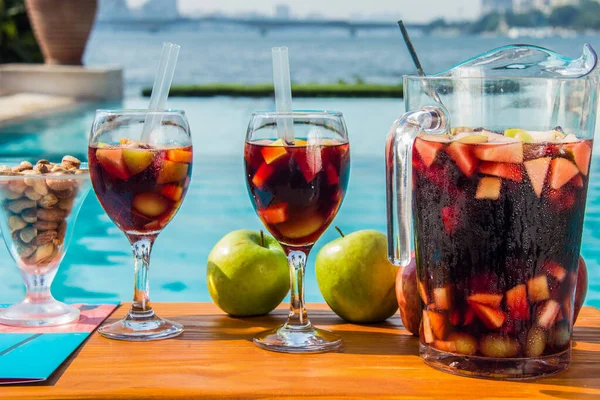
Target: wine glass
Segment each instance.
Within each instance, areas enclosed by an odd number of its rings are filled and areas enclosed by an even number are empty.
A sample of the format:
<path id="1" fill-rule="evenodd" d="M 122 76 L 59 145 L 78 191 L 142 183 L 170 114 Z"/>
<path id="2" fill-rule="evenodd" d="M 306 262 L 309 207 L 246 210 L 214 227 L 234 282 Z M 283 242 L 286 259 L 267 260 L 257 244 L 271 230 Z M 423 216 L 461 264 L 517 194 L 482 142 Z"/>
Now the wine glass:
<path id="1" fill-rule="evenodd" d="M 341 113 L 325 111 L 297 111 L 293 112 L 256 112 L 252 115 L 247 132 L 245 147 L 245 168 L 248 191 L 254 207 L 263 224 L 282 246 L 288 257 L 291 281 L 291 304 L 287 322 L 281 327 L 260 333 L 254 338 L 254 342 L 260 347 L 268 350 L 293 353 L 324 352 L 338 348 L 342 342 L 340 337 L 329 331 L 316 328 L 309 322 L 304 301 L 304 274 L 307 256 L 314 244 L 330 224 L 337 213 L 344 197 L 349 179 L 350 161 L 349 145 L 345 123 Z M 294 141 L 288 141 L 291 135 Z"/>
<path id="2" fill-rule="evenodd" d="M 87 166 L 72 156 L 65 156 L 62 163 L 55 164 L 41 159 L 35 166 L 28 162 L 11 166 L 0 166 L 0 225 L 6 245 L 20 272 L 26 288 L 26 295 L 22 301 L 0 311 L 0 323 L 13 326 L 30 327 L 55 326 L 69 323 L 78 319 L 80 314 L 79 309 L 56 300 L 51 294 L 50 287 L 67 250 L 80 208 L 90 188 Z"/>
<path id="3" fill-rule="evenodd" d="M 154 312 L 150 304 L 148 275 L 152 246 L 158 235 L 176 214 L 185 196 L 190 182 L 193 158 L 191 137 L 187 117 L 183 111 L 112 110 L 97 110 L 91 132 L 88 152 L 91 181 L 99 201 L 110 218 L 125 234 L 131 243 L 134 257 L 134 296 L 132 306 L 128 314 L 120 321 L 102 326 L 98 332 L 107 338 L 135 341 L 159 340 L 176 336 L 183 332 L 183 325 L 160 318 Z"/>

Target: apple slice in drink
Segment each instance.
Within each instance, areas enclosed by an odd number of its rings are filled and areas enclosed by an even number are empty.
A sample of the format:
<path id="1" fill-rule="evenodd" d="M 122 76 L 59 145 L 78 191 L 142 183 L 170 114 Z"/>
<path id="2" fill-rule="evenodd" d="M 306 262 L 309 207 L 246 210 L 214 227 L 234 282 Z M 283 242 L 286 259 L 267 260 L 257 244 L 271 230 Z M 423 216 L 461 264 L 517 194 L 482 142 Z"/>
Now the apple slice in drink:
<path id="1" fill-rule="evenodd" d="M 496 200 L 500 197 L 500 193 L 502 182 L 500 178 L 494 177 L 482 177 L 478 185 L 475 197 L 476 199 L 481 200 L 487 199 L 490 200 Z"/>
<path id="2" fill-rule="evenodd" d="M 435 338 L 432 329 L 431 324 L 428 313 L 425 309 L 421 312 L 423 313 L 422 321 L 423 337 L 425 341 L 425 343 L 431 343 L 435 341 Z"/>
<path id="3" fill-rule="evenodd" d="M 284 237 L 292 239 L 300 239 L 311 235 L 318 231 L 322 228 L 325 221 L 323 216 L 316 212 L 310 212 L 305 214 L 302 218 L 296 218 L 285 221 L 276 225 L 276 228 Z"/>
<path id="4" fill-rule="evenodd" d="M 96 157 L 98 162 L 107 173 L 111 176 L 127 181 L 131 176 L 123 157 L 123 153 L 121 148 L 98 148 L 96 151 Z"/>
<path id="5" fill-rule="evenodd" d="M 556 300 L 549 299 L 539 305 L 537 309 L 537 324 L 544 329 L 548 329 L 554 325 L 557 315 L 560 310 L 560 305 Z"/>
<path id="6" fill-rule="evenodd" d="M 582 175 L 579 174 L 577 175 L 569 181 L 570 184 L 578 188 L 582 188 L 584 185 Z"/>
<path id="7" fill-rule="evenodd" d="M 506 306 L 511 319 L 515 320 L 524 321 L 528 320 L 530 316 L 529 307 L 529 303 L 527 299 L 527 290 L 525 284 L 519 284 L 512 288 L 506 292 Z"/>
<path id="8" fill-rule="evenodd" d="M 564 158 L 556 158 L 551 161 L 550 174 L 550 178 L 549 180 L 551 188 L 557 190 L 567 183 L 579 173 L 577 166 L 570 161 Z"/>
<path id="9" fill-rule="evenodd" d="M 516 143 L 496 144 L 483 144 L 475 146 L 473 150 L 474 155 L 479 159 L 484 161 L 488 161 L 508 163 L 523 163 L 523 142 L 514 142 Z"/>
<path id="10" fill-rule="evenodd" d="M 511 180 L 518 182 L 522 182 L 522 172 L 520 164 L 504 163 L 484 161 L 479 167 L 479 172 L 486 175 L 489 175 Z"/>
<path id="11" fill-rule="evenodd" d="M 542 192 L 548 170 L 550 165 L 551 159 L 550 157 L 544 157 L 526 161 L 525 160 L 524 165 L 526 170 L 534 191 L 538 197 L 541 197 Z"/>
<path id="12" fill-rule="evenodd" d="M 151 165 L 153 161 L 154 157 L 154 152 L 150 150 L 146 149 L 136 148 L 123 148 L 122 153 L 123 159 L 131 175 L 135 175 L 141 172 Z"/>
<path id="13" fill-rule="evenodd" d="M 181 149 L 172 149 L 167 151 L 167 157 L 166 155 L 167 160 L 168 160 L 179 163 L 185 163 L 190 164 L 193 160 L 193 155 L 192 151 Z"/>
<path id="14" fill-rule="evenodd" d="M 457 351 L 456 343 L 452 341 L 449 341 L 435 340 L 432 345 L 432 346 L 441 351 L 443 351 L 453 353 Z"/>
<path id="15" fill-rule="evenodd" d="M 458 142 L 452 142 L 446 150 L 447 153 L 461 171 L 465 176 L 470 177 L 475 171 L 477 169 L 478 161 L 471 152 L 472 145 L 465 144 Z"/>
<path id="16" fill-rule="evenodd" d="M 492 329 L 499 329 L 504 323 L 506 319 L 506 314 L 500 309 L 477 303 L 471 301 L 470 306 L 473 310 L 475 314 L 483 323 L 487 328 Z"/>
<path id="17" fill-rule="evenodd" d="M 168 209 L 169 205 L 168 201 L 162 196 L 158 194 L 150 192 L 145 192 L 139 194 L 135 196 L 132 202 L 132 206 L 138 211 L 142 214 L 149 217 L 156 217 L 164 213 Z"/>
<path id="18" fill-rule="evenodd" d="M 435 337 L 442 340 L 446 338 L 446 337 L 450 332 L 450 326 L 445 315 L 441 313 L 435 311 L 427 310 L 426 313 L 427 313 L 431 328 Z"/>
<path id="19" fill-rule="evenodd" d="M 269 207 L 258 210 L 258 214 L 263 221 L 268 224 L 278 224 L 284 222 L 288 219 L 288 203 L 280 203 L 271 205 Z"/>
<path id="20" fill-rule="evenodd" d="M 168 160 L 164 160 L 158 174 L 157 181 L 158 184 L 162 184 L 176 182 L 183 180 L 188 174 L 189 165 L 184 163 L 173 162 Z"/>
<path id="21" fill-rule="evenodd" d="M 450 285 L 445 285 L 445 286 L 433 289 L 433 297 L 436 310 L 449 310 L 451 307 L 451 290 Z"/>
<path id="22" fill-rule="evenodd" d="M 553 277 L 556 281 L 561 282 L 565 279 L 567 273 L 566 269 L 556 262 L 552 260 L 546 260 L 543 265 L 543 269 L 548 275 Z"/>
<path id="23" fill-rule="evenodd" d="M 588 142 L 581 141 L 574 144 L 563 145 L 568 150 L 566 151 L 571 153 L 576 165 L 578 169 L 584 176 L 588 175 L 592 149 Z"/>
<path id="24" fill-rule="evenodd" d="M 549 290 L 548 281 L 545 274 L 536 276 L 528 280 L 527 285 L 528 292 L 529 296 L 529 300 L 533 302 L 539 302 L 550 298 L 550 294 Z"/>
<path id="25" fill-rule="evenodd" d="M 501 303 L 504 296 L 502 294 L 484 293 L 477 293 L 467 297 L 467 302 L 474 302 L 490 306 L 490 307 L 499 308 Z"/>
<path id="26" fill-rule="evenodd" d="M 165 197 L 175 202 L 179 201 L 181 199 L 183 192 L 183 187 L 179 185 L 171 184 L 166 184 L 161 190 L 161 194 Z"/>
<path id="27" fill-rule="evenodd" d="M 282 139 L 278 139 L 267 146 L 266 146 L 261 149 L 261 151 L 264 160 L 267 164 L 271 164 L 278 159 L 286 155 L 287 152 L 284 141 Z"/>
<path id="28" fill-rule="evenodd" d="M 263 162 L 256 172 L 252 180 L 253 185 L 259 188 L 263 188 L 268 180 L 271 176 L 276 170 L 272 165 Z"/>

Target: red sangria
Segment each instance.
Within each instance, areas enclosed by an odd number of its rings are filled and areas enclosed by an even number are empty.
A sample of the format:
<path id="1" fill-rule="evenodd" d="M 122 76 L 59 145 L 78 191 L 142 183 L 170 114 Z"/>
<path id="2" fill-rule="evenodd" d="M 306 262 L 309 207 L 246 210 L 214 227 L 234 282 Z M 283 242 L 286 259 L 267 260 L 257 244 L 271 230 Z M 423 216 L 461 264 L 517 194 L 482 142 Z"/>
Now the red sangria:
<path id="1" fill-rule="evenodd" d="M 453 136 L 420 134 L 413 144 L 413 200 L 418 286 L 423 308 L 420 338 L 425 361 L 446 357 L 445 365 L 453 365 L 454 371 L 488 371 L 503 375 L 501 359 L 523 359 L 523 371 L 503 373 L 520 377 L 543 374 L 543 361 L 528 372 L 526 360 L 531 358 L 558 357 L 570 348 L 574 298 L 591 154 L 593 142 L 565 134 L 558 128 L 544 133 L 510 129 L 501 134 L 482 130 L 473 131 L 465 128 Z M 447 361 L 453 354 L 457 356 L 454 362 Z"/>
<path id="2" fill-rule="evenodd" d="M 245 154 L 245 162 L 247 183 L 255 209 L 263 223 L 280 243 L 290 246 L 302 246 L 311 245 L 318 239 L 334 218 L 340 206 L 347 187 L 349 176 L 349 144 L 334 140 L 310 141 L 296 139 L 293 145 L 286 145 L 280 140 L 262 140 L 246 143 Z"/>
<path id="3" fill-rule="evenodd" d="M 114 222 L 125 232 L 142 235 L 160 231 L 173 217 L 179 208 L 188 188 L 192 167 L 192 148 L 158 148 L 123 139 L 120 145 L 113 146 L 105 145 L 89 148 L 89 168 L 95 191 L 104 209 Z"/>

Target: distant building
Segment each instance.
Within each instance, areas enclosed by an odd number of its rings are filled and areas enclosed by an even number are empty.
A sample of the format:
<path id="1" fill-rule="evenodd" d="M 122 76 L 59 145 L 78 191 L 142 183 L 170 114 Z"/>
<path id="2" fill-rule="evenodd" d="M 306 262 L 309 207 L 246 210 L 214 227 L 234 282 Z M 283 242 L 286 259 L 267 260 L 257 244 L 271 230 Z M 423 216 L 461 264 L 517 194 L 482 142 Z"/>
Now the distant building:
<path id="1" fill-rule="evenodd" d="M 100 21 L 105 21 L 126 20 L 131 19 L 132 15 L 130 10 L 128 7 L 126 0 L 99 0 L 97 18 Z"/>
<path id="2" fill-rule="evenodd" d="M 541 11 L 545 13 L 549 13 L 555 8 L 564 6 L 569 5 L 575 5 L 579 4 L 579 0 L 513 0 L 513 11 L 516 13 L 525 13 L 536 9 Z"/>
<path id="3" fill-rule="evenodd" d="M 290 19 L 291 17 L 290 7 L 284 4 L 280 4 L 275 6 L 275 13 L 274 17 L 277 19 Z"/>

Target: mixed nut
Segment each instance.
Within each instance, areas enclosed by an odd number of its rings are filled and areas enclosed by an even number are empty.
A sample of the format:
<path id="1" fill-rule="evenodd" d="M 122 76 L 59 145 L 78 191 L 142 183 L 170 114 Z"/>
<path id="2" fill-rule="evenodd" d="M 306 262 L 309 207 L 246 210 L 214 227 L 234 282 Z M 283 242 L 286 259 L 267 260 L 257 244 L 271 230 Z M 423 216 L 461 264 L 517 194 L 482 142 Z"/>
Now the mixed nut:
<path id="1" fill-rule="evenodd" d="M 81 179 L 75 178 L 69 179 L 68 175 L 86 174 L 88 170 L 80 169 L 81 163 L 76 157 L 67 155 L 62 158 L 62 163 L 52 163 L 46 160 L 40 160 L 34 165 L 25 160 L 13 168 L 4 165 L 0 166 L 0 195 L 3 199 L 2 203 L 8 219 L 7 224 L 20 260 L 26 265 L 37 266 L 46 266 L 59 255 L 60 248 L 64 242 L 67 225 L 66 219 L 69 215 L 78 192 Z M 8 176 L 15 178 L 11 179 L 3 178 Z"/>

